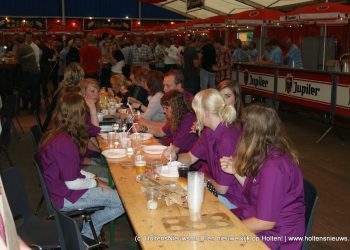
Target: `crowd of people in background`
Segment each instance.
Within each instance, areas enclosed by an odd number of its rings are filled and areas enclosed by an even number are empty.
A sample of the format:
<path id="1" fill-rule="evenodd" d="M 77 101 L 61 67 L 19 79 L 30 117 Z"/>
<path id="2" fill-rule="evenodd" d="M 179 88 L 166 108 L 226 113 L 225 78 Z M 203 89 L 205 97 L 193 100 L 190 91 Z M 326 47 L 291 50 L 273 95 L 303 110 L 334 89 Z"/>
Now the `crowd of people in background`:
<path id="1" fill-rule="evenodd" d="M 84 38 L 76 36 L 66 43 L 55 41 L 35 45 L 31 33 L 24 35 L 16 35 L 14 53 L 22 71 L 22 108 L 28 108 L 30 103 L 33 111 L 39 111 L 41 97 L 51 100 L 44 126 L 44 135 L 40 145 L 40 158 L 44 177 L 55 206 L 63 211 L 68 211 L 79 206 L 104 205 L 105 209 L 95 215 L 93 221 L 99 234 L 102 225 L 124 213 L 117 191 L 108 188 L 105 182 L 106 172 L 92 167 L 98 165 L 99 149 L 94 146 L 93 139 L 100 131 L 97 114 L 100 108 L 100 96 L 108 96 L 141 113 L 137 122 L 145 130 L 160 138 L 170 145 L 163 155 L 189 166 L 191 171 L 203 171 L 208 181 L 207 185 L 224 205 L 237 215 L 249 229 L 261 236 L 304 236 L 304 214 L 303 181 L 296 153 L 283 133 L 281 123 L 274 108 L 259 104 L 243 107 L 239 83 L 232 81 L 232 63 L 246 62 L 261 63 L 280 66 L 286 63 L 292 67 L 302 68 L 300 51 L 290 38 L 284 40 L 288 53 L 284 56 L 277 40 L 273 39 L 265 45 L 264 51 L 259 55 L 254 41 L 245 44 L 239 39 L 235 40 L 232 48 L 226 46 L 224 41 L 219 38 L 212 40 L 202 36 L 190 36 L 183 42 L 170 37 L 147 40 L 140 36 L 134 38 L 133 43 L 128 39 L 120 39 L 104 34 L 100 40 L 90 34 Z M 301 242 L 264 241 L 271 249 L 299 249 Z M 84 225 L 82 232 L 85 242 L 89 245 L 93 244 L 93 238 L 88 226 Z M 53 88 L 50 94 L 48 86 L 51 79 Z"/>
<path id="2" fill-rule="evenodd" d="M 77 62 L 81 64 L 85 72 L 86 77 L 90 77 L 99 80 L 101 87 L 110 87 L 110 77 L 114 75 L 123 75 L 130 80 L 131 69 L 137 67 L 143 67 L 165 73 L 172 69 L 178 69 L 183 72 L 185 81 L 183 87 L 193 94 L 201 90 L 215 87 L 219 82 L 232 78 L 232 63 L 247 62 L 267 64 L 278 66 L 286 65 L 297 68 L 303 68 L 300 50 L 292 41 L 291 37 L 285 38 L 283 46 L 288 50 L 284 56 L 277 39 L 272 39 L 264 45 L 264 47 L 259 54 L 254 41 L 243 42 L 239 39 L 235 39 L 230 47 L 226 46 L 224 40 L 220 38 L 210 39 L 204 36 L 189 36 L 185 41 L 174 37 L 161 37 L 145 40 L 141 35 L 132 39 L 112 37 L 105 33 L 100 38 L 90 35 L 83 37 L 76 34 L 71 40 L 63 41 L 59 39 L 40 42 L 33 39 L 33 34 L 29 32 L 24 35 L 14 35 L 14 46 L 8 46 L 16 58 L 21 67 L 22 77 L 21 83 L 24 109 L 28 109 L 28 103 L 32 103 L 32 110 L 38 109 L 40 102 L 40 93 L 45 99 L 51 96 L 57 88 L 59 83 L 63 78 L 65 69 L 71 62 Z M 50 81 L 53 88 L 48 88 Z M 36 65 L 28 62 L 35 61 Z"/>

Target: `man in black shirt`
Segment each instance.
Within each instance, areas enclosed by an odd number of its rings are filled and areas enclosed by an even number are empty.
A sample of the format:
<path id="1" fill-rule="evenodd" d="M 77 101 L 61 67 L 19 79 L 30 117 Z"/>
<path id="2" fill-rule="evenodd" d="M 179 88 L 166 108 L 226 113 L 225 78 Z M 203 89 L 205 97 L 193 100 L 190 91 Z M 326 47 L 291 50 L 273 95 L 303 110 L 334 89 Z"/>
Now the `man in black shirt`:
<path id="1" fill-rule="evenodd" d="M 75 36 L 73 39 L 73 45 L 70 49 L 66 57 L 67 63 L 68 66 L 71 62 L 76 62 L 80 63 L 80 55 L 79 51 L 82 45 L 82 40 L 80 36 Z"/>
<path id="2" fill-rule="evenodd" d="M 201 90 L 209 88 L 215 88 L 215 73 L 213 67 L 216 63 L 216 52 L 214 47 L 212 43 L 205 38 L 203 47 L 201 49 L 201 60 L 200 81 L 200 86 Z"/>
<path id="3" fill-rule="evenodd" d="M 36 62 L 35 53 L 31 46 L 26 44 L 24 35 L 16 35 L 15 39 L 15 43 L 17 47 L 16 52 L 16 62 L 20 65 L 21 71 L 21 79 L 22 95 L 23 107 L 24 109 L 28 108 L 29 101 L 31 103 L 31 107 L 32 111 L 37 111 L 40 107 L 40 86 L 39 79 L 40 73 L 38 65 Z"/>
<path id="4" fill-rule="evenodd" d="M 196 49 L 197 45 L 197 41 L 196 37 L 191 36 L 193 37 L 189 37 L 189 42 L 186 46 L 183 53 L 184 63 L 183 73 L 184 75 L 184 85 L 185 89 L 193 94 L 196 94 L 199 90 L 199 64 L 200 64 L 197 51 Z"/>

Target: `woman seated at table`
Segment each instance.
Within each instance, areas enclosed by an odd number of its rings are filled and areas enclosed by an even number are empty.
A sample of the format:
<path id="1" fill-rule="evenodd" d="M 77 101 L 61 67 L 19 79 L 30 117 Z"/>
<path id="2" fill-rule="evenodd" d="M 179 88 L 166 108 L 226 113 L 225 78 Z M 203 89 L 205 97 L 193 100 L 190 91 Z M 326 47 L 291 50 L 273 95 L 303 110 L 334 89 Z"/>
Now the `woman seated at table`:
<path id="1" fill-rule="evenodd" d="M 60 98 L 61 98 L 62 94 L 61 92 L 63 88 L 70 86 L 78 86 L 79 82 L 83 79 L 84 79 L 84 71 L 80 64 L 76 62 L 73 62 L 68 65 L 64 73 L 64 78 L 60 84 L 59 83 L 59 87 L 54 94 L 52 98 L 52 100 L 49 107 L 48 108 L 47 115 L 45 121 L 44 120 L 42 131 L 46 131 L 50 125 L 53 114 L 54 111 Z"/>
<path id="2" fill-rule="evenodd" d="M 226 105 L 231 105 L 235 108 L 236 112 L 236 116 L 235 123 L 237 124 L 241 122 L 243 113 L 243 107 L 241 97 L 241 93 L 239 84 L 237 82 L 230 80 L 224 80 L 217 85 L 217 88 L 222 96 Z"/>
<path id="3" fill-rule="evenodd" d="M 152 121 L 157 122 L 165 121 L 165 117 L 163 109 L 161 105 L 160 100 L 164 94 L 163 91 L 163 74 L 158 71 L 150 70 L 147 76 L 145 87 L 148 92 L 149 96 L 148 98 L 149 102 L 148 106 L 143 105 L 140 101 L 132 97 L 127 98 L 131 104 L 133 108 L 138 109 L 142 112 L 141 118 Z"/>
<path id="4" fill-rule="evenodd" d="M 281 237 L 281 241 L 263 241 L 272 249 L 301 249 L 302 242 L 298 241 L 288 241 L 289 236 L 301 237 L 304 236 L 305 223 L 304 220 L 304 201 L 303 178 L 298 162 L 297 154 L 288 141 L 282 130 L 282 124 L 275 110 L 269 107 L 259 104 L 254 104 L 246 107 L 246 117 L 244 123 L 244 127 L 235 158 L 225 157 L 221 158 L 221 166 L 224 171 L 235 176 L 243 187 L 243 194 L 249 203 L 232 210 L 243 222 L 247 227 L 259 236 L 264 236 Z M 287 242 L 285 242 L 285 236 L 287 236 Z"/>
<path id="5" fill-rule="evenodd" d="M 161 129 L 157 126 L 146 126 L 148 129 L 148 131 L 157 137 L 168 137 L 173 146 L 173 150 L 177 153 L 184 153 L 189 151 L 197 140 L 197 135 L 190 132 L 192 124 L 195 122 L 195 116 L 192 109 L 189 105 L 185 97 L 182 93 L 177 90 L 172 90 L 164 94 L 164 95 L 161 99 L 161 104 L 163 108 L 166 118 L 167 123 Z"/>
<path id="6" fill-rule="evenodd" d="M 110 80 L 111 84 L 111 88 L 108 88 L 108 95 L 115 98 L 117 102 L 122 102 L 125 106 L 127 102 L 127 98 L 128 98 L 130 94 L 128 90 L 128 87 L 129 89 L 131 83 L 130 82 L 126 80 L 125 76 L 123 75 L 117 74 L 119 75 L 115 75 L 111 76 Z"/>
<path id="7" fill-rule="evenodd" d="M 218 91 L 214 89 L 207 89 L 201 91 L 195 95 L 192 103 L 197 119 L 198 128 L 204 131 L 195 144 L 188 153 L 178 155 L 173 157 L 184 164 L 189 166 L 201 159 L 207 161 L 207 164 L 200 169 L 206 176 L 219 194 L 219 199 L 229 208 L 240 205 L 245 201 L 241 191 L 242 189 L 237 180 L 228 174 L 222 171 L 219 160 L 224 156 L 230 156 L 235 153 L 237 144 L 241 133 L 241 129 L 233 123 L 236 117 L 236 112 L 233 106 L 225 104 L 224 100 Z"/>
<path id="8" fill-rule="evenodd" d="M 148 104 L 148 92 L 146 89 L 146 82 L 149 69 L 141 66 L 136 66 L 131 69 L 130 79 L 132 83 L 128 89 L 129 93 L 129 96 L 134 98 L 140 102 L 145 106 L 149 105 Z"/>
<path id="9" fill-rule="evenodd" d="M 40 146 L 39 155 L 44 179 L 54 206 L 63 211 L 67 211 L 95 206 L 104 206 L 104 210 L 96 211 L 91 217 L 98 236 L 103 225 L 113 220 L 124 213 L 124 209 L 122 205 L 118 194 L 116 190 L 110 189 L 106 183 L 97 178 L 93 174 L 81 170 L 80 163 L 86 151 L 87 145 L 89 139 L 87 127 L 85 123 L 85 117 L 87 110 L 86 104 L 84 98 L 80 95 L 76 93 L 68 93 L 62 97 L 58 105 L 52 128 L 44 134 Z M 82 230 L 83 239 L 89 245 L 95 244 L 91 230 L 88 223 L 84 223 Z"/>
<path id="10" fill-rule="evenodd" d="M 87 127 L 88 131 L 89 138 L 87 149 L 83 159 L 82 164 L 83 169 L 89 172 L 93 173 L 99 177 L 107 179 L 108 175 L 108 170 L 101 166 L 100 156 L 101 156 L 99 148 L 95 138 L 100 131 L 97 115 L 96 101 L 98 104 L 98 96 L 96 96 L 96 92 L 99 90 L 99 86 L 96 80 L 91 78 L 88 78 L 83 80 L 78 84 L 82 87 L 66 87 L 62 89 L 61 94 L 64 95 L 68 93 L 74 93 L 82 95 L 85 99 L 87 107 L 85 118 L 85 123 Z"/>

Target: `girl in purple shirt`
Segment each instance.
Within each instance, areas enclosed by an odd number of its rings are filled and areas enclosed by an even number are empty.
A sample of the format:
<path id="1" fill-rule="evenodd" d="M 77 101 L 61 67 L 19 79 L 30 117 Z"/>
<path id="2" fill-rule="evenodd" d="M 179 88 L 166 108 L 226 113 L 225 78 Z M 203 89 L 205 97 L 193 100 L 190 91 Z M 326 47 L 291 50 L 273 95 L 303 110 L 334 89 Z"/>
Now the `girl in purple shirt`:
<path id="1" fill-rule="evenodd" d="M 194 163 L 200 159 L 206 161 L 207 165 L 204 166 L 199 170 L 204 172 L 206 176 L 214 186 L 218 194 L 222 195 L 235 205 L 240 205 L 244 200 L 240 189 L 242 189 L 237 181 L 233 176 L 222 171 L 219 161 L 221 157 L 232 155 L 235 151 L 241 132 L 240 127 L 233 124 L 236 117 L 236 111 L 232 105 L 227 105 L 218 91 L 214 89 L 205 89 L 196 94 L 192 102 L 192 106 L 196 114 L 198 127 L 202 130 L 203 128 L 203 133 L 189 152 L 185 154 L 181 154 L 177 157 L 179 161 L 188 166 Z"/>
<path id="2" fill-rule="evenodd" d="M 81 170 L 80 162 L 86 151 L 89 138 L 88 131 L 85 121 L 85 117 L 87 110 L 86 102 L 82 96 L 76 93 L 67 93 L 62 98 L 58 104 L 51 129 L 44 134 L 41 142 L 39 155 L 43 177 L 54 206 L 64 211 L 68 211 L 72 210 L 97 206 L 104 206 L 104 210 L 96 211 L 91 217 L 98 236 L 103 225 L 113 220 L 125 212 L 117 192 L 118 191 L 110 189 L 106 183 L 98 178 L 94 174 Z M 84 223 L 82 233 L 84 241 L 89 245 L 94 244 L 92 232 L 88 223 Z"/>
<path id="3" fill-rule="evenodd" d="M 302 242 L 293 241 L 289 241 L 287 237 L 303 237 L 305 232 L 304 213 L 305 207 L 304 200 L 303 177 L 300 169 L 298 165 L 298 159 L 296 153 L 291 147 L 288 141 L 282 132 L 281 123 L 275 110 L 269 107 L 258 104 L 253 104 L 246 108 L 245 124 L 235 158 L 229 157 L 223 157 L 221 160 L 221 166 L 224 171 L 234 175 L 243 187 L 243 193 L 248 203 L 239 207 L 233 211 L 243 222 L 247 227 L 255 233 L 272 249 L 288 249 L 293 250 L 302 248 Z"/>
<path id="4" fill-rule="evenodd" d="M 164 95 L 161 99 L 161 104 L 163 108 L 166 118 L 167 122 L 162 128 L 155 126 L 143 124 L 147 126 L 149 132 L 158 137 L 168 137 L 173 146 L 173 150 L 177 153 L 183 153 L 188 152 L 195 143 L 198 138 L 196 134 L 190 133 L 191 127 L 195 120 L 195 116 L 192 109 L 189 105 L 183 93 L 177 90 L 171 90 Z"/>

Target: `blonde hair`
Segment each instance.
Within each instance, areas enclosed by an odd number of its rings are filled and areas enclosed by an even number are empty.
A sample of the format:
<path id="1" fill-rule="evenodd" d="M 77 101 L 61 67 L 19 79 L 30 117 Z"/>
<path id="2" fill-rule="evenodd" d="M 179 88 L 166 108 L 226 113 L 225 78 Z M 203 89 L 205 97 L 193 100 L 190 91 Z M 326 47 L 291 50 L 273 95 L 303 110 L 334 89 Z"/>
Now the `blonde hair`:
<path id="1" fill-rule="evenodd" d="M 60 84 L 61 87 L 69 86 L 73 86 L 78 84 L 83 78 L 84 80 L 84 71 L 81 65 L 77 62 L 71 62 L 67 67 L 64 73 L 64 78 Z"/>
<path id="2" fill-rule="evenodd" d="M 90 86 L 94 87 L 95 88 L 99 91 L 100 90 L 100 86 L 97 80 L 96 80 L 92 78 L 86 78 L 82 80 L 79 83 L 80 88 L 82 89 L 83 95 L 85 95 L 86 91 L 86 89 Z"/>
<path id="3" fill-rule="evenodd" d="M 298 164 L 298 157 L 296 152 L 291 145 L 283 130 L 282 123 L 279 118 L 277 112 L 272 108 L 262 104 L 252 104 L 247 107 L 245 116 L 243 133 L 239 143 L 235 160 L 235 167 L 238 174 L 242 176 L 251 176 L 255 177 L 257 175 L 262 164 L 266 159 L 272 146 L 280 150 L 280 152 L 288 154 L 294 162 Z"/>
<path id="4" fill-rule="evenodd" d="M 230 124 L 234 122 L 236 118 L 236 111 L 234 107 L 230 105 L 226 105 L 223 98 L 220 94 L 218 90 L 214 89 L 208 89 L 200 91 L 196 94 L 192 102 L 192 106 L 196 114 L 197 120 L 201 128 L 203 125 L 204 112 L 206 111 L 210 113 L 219 117 L 220 121 L 226 125 Z"/>
<path id="5" fill-rule="evenodd" d="M 80 94 L 71 92 L 64 95 L 59 102 L 53 119 L 53 124 L 52 128 L 45 133 L 40 143 L 40 149 L 44 146 L 50 141 L 57 135 L 62 132 L 68 133 L 72 138 L 78 148 L 79 153 L 81 157 L 85 154 L 87 146 L 89 140 L 88 131 L 85 122 L 85 118 L 87 109 L 84 98 Z"/>
<path id="6" fill-rule="evenodd" d="M 117 84 L 121 87 L 123 86 L 127 88 L 128 87 L 132 84 L 128 81 L 127 80 L 125 76 L 121 74 L 114 74 L 116 75 L 112 75 L 110 79 L 111 84 Z"/>

